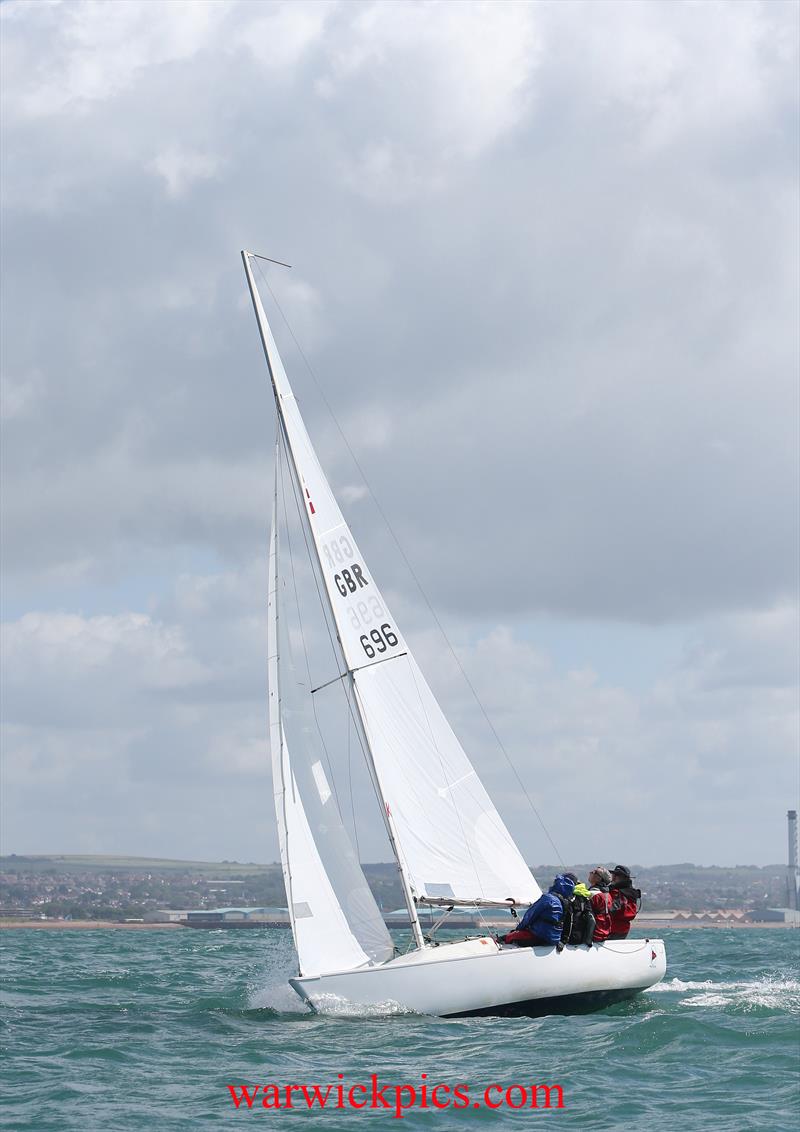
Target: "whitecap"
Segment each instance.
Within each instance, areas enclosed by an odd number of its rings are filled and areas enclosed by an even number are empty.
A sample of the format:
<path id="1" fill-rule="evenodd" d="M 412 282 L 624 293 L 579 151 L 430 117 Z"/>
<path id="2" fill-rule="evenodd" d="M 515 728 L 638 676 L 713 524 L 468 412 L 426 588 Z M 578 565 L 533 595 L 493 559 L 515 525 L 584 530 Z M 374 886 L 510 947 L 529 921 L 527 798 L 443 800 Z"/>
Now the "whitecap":
<path id="1" fill-rule="evenodd" d="M 385 1017 L 401 1015 L 412 1015 L 418 1013 L 393 1000 L 386 1000 L 382 1002 L 369 1004 L 360 1004 L 351 1002 L 333 994 L 326 994 L 315 997 L 315 1008 L 319 1013 L 341 1017 Z"/>
<path id="2" fill-rule="evenodd" d="M 790 1013 L 800 1013 L 800 981 L 772 975 L 766 975 L 750 980 L 716 982 L 712 980 L 686 981 L 676 978 L 661 983 L 651 988 L 648 992 L 675 993 L 683 996 L 680 1001 L 681 1005 L 716 1007 L 739 1007 L 744 1009 L 765 1008 L 783 1010 Z"/>

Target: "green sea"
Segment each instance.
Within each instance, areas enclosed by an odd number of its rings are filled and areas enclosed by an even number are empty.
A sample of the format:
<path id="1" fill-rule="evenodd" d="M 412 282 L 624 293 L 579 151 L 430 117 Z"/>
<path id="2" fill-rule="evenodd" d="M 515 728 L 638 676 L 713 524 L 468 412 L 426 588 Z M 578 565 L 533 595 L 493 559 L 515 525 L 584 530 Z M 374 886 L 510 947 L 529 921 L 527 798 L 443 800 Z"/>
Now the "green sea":
<path id="1" fill-rule="evenodd" d="M 800 931 L 697 930 L 664 932 L 670 964 L 665 982 L 637 999 L 588 1016 L 505 1019 L 486 1018 L 447 1020 L 397 1013 L 378 1017 L 316 1016 L 307 1011 L 285 983 L 295 964 L 290 934 L 283 930 L 217 931 L 13 930 L 2 931 L 2 1126 L 22 1132 L 126 1132 L 136 1129 L 280 1128 L 301 1119 L 332 1132 L 380 1123 L 405 1130 L 535 1126 L 537 1121 L 580 1130 L 636 1129 L 795 1132 L 800 1124 Z M 309 1109 L 301 1089 L 291 1091 L 292 1109 L 282 1104 L 289 1084 L 330 1090 L 326 1107 Z M 371 1105 L 374 1088 L 377 1108 L 336 1107 L 338 1087 L 345 1104 L 353 1084 L 364 1085 L 350 1096 Z M 433 1086 L 447 1085 L 435 1095 L 440 1107 L 431 1104 Z M 249 1086 L 252 1108 L 239 1089 Z"/>

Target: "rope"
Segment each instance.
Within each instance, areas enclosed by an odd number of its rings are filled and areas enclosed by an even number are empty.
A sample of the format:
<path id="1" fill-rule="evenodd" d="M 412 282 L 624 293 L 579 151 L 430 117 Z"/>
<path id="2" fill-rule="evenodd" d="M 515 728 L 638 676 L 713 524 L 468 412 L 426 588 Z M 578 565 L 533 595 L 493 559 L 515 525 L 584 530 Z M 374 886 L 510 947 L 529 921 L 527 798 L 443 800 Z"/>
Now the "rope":
<path id="1" fill-rule="evenodd" d="M 612 953 L 620 955 L 627 955 L 636 954 L 648 947 L 651 946 L 650 940 L 645 940 L 640 947 L 632 951 L 628 949 L 621 951 L 609 945 L 609 941 L 603 941 L 603 951 L 607 950 Z"/>

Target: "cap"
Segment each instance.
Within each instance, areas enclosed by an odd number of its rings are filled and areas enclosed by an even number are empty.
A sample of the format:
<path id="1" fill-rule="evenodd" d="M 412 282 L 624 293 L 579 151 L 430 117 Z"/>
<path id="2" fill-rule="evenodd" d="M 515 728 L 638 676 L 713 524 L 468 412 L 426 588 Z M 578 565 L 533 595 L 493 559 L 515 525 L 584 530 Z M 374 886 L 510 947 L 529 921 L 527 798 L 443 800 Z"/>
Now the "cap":
<path id="1" fill-rule="evenodd" d="M 603 885 L 608 885 L 613 877 L 611 873 L 605 866 L 597 866 L 592 870 Z"/>
<path id="2" fill-rule="evenodd" d="M 631 879 L 631 873 L 629 868 L 623 865 L 615 865 L 612 870 L 612 875 L 619 875 L 623 876 L 629 880 Z"/>

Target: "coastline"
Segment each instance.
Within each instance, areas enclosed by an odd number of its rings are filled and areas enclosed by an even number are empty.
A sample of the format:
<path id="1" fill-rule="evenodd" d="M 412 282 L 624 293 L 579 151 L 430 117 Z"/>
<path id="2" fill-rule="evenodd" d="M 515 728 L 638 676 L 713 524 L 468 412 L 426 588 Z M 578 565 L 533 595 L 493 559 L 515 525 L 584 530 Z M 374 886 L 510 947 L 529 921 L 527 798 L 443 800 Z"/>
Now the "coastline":
<path id="1" fill-rule="evenodd" d="M 114 921 L 88 920 L 84 921 L 34 920 L 0 920 L 0 930 L 21 929 L 39 930 L 58 929 L 70 930 L 83 929 L 122 929 L 126 930 L 175 929 L 180 929 L 181 925 L 173 922 L 138 922 L 130 923 Z"/>
<path id="2" fill-rule="evenodd" d="M 725 921 L 713 922 L 675 922 L 671 920 L 646 920 L 636 924 L 637 930 L 658 931 L 668 929 L 673 930 L 721 929 L 728 930 L 796 929 L 796 926 L 790 923 L 778 921 L 758 922 Z"/>
<path id="3" fill-rule="evenodd" d="M 88 920 L 84 921 L 36 920 L 0 920 L 0 930 L 24 929 L 29 930 L 180 930 L 184 925 L 174 922 L 138 922 L 130 923 L 114 921 Z M 650 920 L 646 920 L 636 925 L 636 934 L 646 932 L 651 934 L 665 929 L 674 930 L 718 929 L 729 930 L 793 929 L 794 925 L 783 922 L 766 922 L 762 923 L 746 922 L 681 922 Z M 194 930 L 228 930 L 232 925 L 218 924 L 210 924 Z"/>

